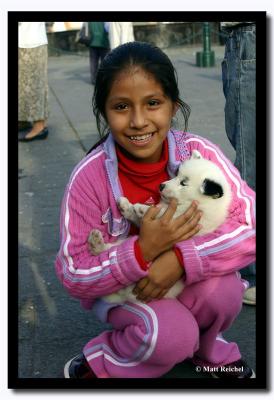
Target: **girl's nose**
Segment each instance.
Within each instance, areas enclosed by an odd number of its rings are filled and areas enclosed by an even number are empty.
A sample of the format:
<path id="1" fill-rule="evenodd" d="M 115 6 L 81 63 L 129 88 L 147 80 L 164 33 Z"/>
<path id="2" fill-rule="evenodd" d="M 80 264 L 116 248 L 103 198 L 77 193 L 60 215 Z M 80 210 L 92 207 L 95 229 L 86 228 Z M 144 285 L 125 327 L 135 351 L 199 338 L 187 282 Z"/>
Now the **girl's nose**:
<path id="1" fill-rule="evenodd" d="M 133 110 L 131 114 L 130 125 L 131 128 L 140 129 L 144 128 L 147 124 L 145 114 L 142 110 L 138 109 L 139 110 L 135 109 L 136 110 Z"/>

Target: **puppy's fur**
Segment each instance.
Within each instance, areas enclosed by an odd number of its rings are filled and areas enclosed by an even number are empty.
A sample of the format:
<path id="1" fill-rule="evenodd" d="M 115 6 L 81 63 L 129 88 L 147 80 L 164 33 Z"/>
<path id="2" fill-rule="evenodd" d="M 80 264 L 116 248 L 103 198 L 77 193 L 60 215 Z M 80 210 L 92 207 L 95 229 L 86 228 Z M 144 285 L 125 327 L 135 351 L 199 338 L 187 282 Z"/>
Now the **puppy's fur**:
<path id="1" fill-rule="evenodd" d="M 194 200 L 198 201 L 198 208 L 203 212 L 200 222 L 202 227 L 196 235 L 202 235 L 213 231 L 224 222 L 227 216 L 229 205 L 231 201 L 231 189 L 222 171 L 212 162 L 203 158 L 197 150 L 194 150 L 190 159 L 185 161 L 180 165 L 177 176 L 169 181 L 163 182 L 160 186 L 161 200 L 159 204 L 161 209 L 156 218 L 161 217 L 167 208 L 169 203 L 172 198 L 176 198 L 178 204 L 173 219 L 184 213 Z M 150 207 L 141 203 L 132 204 L 124 197 L 120 197 L 118 204 L 119 208 L 123 216 L 138 226 L 142 218 Z M 100 230 L 92 230 L 88 240 L 91 252 L 96 255 L 109 248 L 120 243 L 125 239 L 119 240 L 113 244 L 105 244 Z M 108 302 L 122 303 L 128 300 L 133 301 L 137 301 L 132 292 L 134 285 L 122 289 L 115 293 L 104 297 Z M 183 289 L 183 285 L 182 281 L 178 281 L 169 291 L 165 296 L 167 298 L 174 298 L 178 296 Z"/>

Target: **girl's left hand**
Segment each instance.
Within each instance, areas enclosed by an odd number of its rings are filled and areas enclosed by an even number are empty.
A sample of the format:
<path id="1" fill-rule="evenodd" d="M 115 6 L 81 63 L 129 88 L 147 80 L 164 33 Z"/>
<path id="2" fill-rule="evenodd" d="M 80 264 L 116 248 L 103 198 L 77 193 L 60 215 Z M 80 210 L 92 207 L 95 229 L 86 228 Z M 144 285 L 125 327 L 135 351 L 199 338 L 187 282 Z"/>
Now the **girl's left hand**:
<path id="1" fill-rule="evenodd" d="M 173 250 L 163 253 L 154 260 L 148 271 L 148 275 L 140 280 L 136 285 L 132 292 L 136 295 L 137 300 L 141 301 L 146 303 L 154 299 L 160 299 L 165 296 L 168 291 L 182 276 L 184 274 L 184 270 L 177 257 Z"/>

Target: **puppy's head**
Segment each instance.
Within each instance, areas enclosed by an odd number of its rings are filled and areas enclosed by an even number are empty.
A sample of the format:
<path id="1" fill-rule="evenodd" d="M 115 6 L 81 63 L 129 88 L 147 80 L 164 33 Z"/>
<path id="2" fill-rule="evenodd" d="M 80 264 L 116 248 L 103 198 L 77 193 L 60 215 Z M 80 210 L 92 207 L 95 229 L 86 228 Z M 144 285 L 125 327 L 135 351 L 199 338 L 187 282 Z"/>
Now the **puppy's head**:
<path id="1" fill-rule="evenodd" d="M 174 179 L 164 182 L 160 186 L 161 197 L 164 202 L 169 203 L 171 198 L 176 198 L 178 203 L 181 204 L 188 200 L 197 200 L 199 201 L 207 199 L 218 199 L 224 196 L 226 184 L 226 181 L 224 176 L 220 169 L 212 162 L 203 158 L 197 150 L 194 150 L 190 159 L 185 161 L 181 164 L 177 175 Z"/>

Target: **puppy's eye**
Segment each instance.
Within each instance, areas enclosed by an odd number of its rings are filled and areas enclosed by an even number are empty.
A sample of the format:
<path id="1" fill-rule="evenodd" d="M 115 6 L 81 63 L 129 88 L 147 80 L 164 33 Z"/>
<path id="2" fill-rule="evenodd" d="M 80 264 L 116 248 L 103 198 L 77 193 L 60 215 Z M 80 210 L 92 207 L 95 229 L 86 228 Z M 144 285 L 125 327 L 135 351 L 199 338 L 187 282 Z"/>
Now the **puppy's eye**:
<path id="1" fill-rule="evenodd" d="M 187 186 L 186 181 L 188 180 L 182 180 L 180 183 L 180 185 L 185 186 Z"/>

